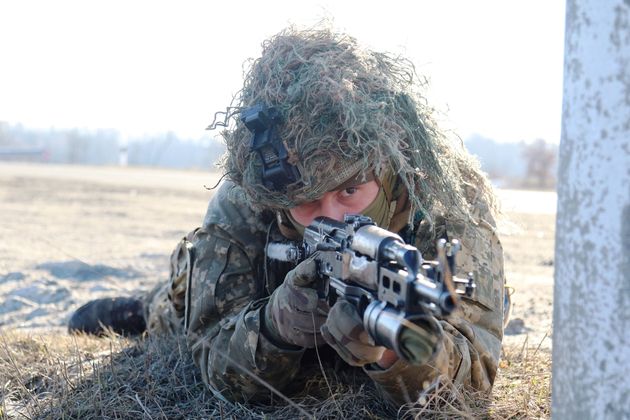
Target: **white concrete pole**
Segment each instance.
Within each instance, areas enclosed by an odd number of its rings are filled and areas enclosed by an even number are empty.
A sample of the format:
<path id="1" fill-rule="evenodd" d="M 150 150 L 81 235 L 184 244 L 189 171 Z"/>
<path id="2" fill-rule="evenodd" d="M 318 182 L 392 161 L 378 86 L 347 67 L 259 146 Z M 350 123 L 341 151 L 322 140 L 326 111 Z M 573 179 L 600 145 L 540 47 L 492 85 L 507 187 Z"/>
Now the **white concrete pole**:
<path id="1" fill-rule="evenodd" d="M 559 164 L 558 209 L 556 228 L 552 397 L 552 414 L 555 419 L 630 419 L 630 0 L 567 0 L 563 112 Z"/>

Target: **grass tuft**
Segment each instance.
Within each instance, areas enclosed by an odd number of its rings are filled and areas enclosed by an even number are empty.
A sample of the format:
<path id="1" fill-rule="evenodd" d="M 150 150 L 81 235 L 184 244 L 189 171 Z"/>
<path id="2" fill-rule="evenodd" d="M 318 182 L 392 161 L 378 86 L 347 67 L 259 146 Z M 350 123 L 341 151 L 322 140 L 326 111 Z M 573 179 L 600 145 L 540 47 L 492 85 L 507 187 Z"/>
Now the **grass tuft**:
<path id="1" fill-rule="evenodd" d="M 0 418 L 39 418 L 49 419 L 72 418 L 91 419 L 116 418 L 172 419 L 197 418 L 254 419 L 290 419 L 306 417 L 304 413 L 317 419 L 444 418 L 545 418 L 550 416 L 550 395 L 551 357 L 549 351 L 525 347 L 505 349 L 492 396 L 476 395 L 444 385 L 440 392 L 426 393 L 423 405 L 417 404 L 395 408 L 383 400 L 376 389 L 363 375 L 345 371 L 339 372 L 326 368 L 325 372 L 306 372 L 295 381 L 303 386 L 290 397 L 295 404 L 288 404 L 279 398 L 267 405 L 252 405 L 231 403 L 205 389 L 182 337 L 147 337 L 142 340 L 131 340 L 115 336 L 100 339 L 84 336 L 50 335 L 34 336 L 18 331 L 0 332 Z"/>

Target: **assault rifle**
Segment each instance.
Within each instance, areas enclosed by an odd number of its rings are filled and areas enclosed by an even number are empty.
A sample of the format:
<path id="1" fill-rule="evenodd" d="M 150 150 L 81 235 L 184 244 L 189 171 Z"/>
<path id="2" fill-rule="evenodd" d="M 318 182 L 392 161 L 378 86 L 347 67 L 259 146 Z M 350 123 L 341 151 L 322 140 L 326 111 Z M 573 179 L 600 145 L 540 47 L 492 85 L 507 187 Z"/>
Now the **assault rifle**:
<path id="1" fill-rule="evenodd" d="M 404 344 L 405 330 L 417 328 L 417 324 L 431 319 L 447 317 L 457 306 L 461 295 L 471 297 L 476 286 L 471 272 L 466 279 L 455 278 L 455 257 L 461 246 L 458 240 L 454 239 L 449 242 L 443 239 L 437 241 L 437 261 L 424 261 L 417 248 L 404 242 L 400 236 L 375 225 L 369 217 L 358 215 L 346 215 L 343 223 L 324 217 L 317 218 L 305 229 L 303 243 L 270 243 L 267 247 L 267 258 L 298 263 L 316 253 L 317 272 L 321 280 L 318 286 L 319 297 L 328 299 L 331 306 L 338 297 L 344 299 L 354 305 L 362 318 L 364 327 L 376 344 L 394 350 L 399 357 L 414 362 Z"/>

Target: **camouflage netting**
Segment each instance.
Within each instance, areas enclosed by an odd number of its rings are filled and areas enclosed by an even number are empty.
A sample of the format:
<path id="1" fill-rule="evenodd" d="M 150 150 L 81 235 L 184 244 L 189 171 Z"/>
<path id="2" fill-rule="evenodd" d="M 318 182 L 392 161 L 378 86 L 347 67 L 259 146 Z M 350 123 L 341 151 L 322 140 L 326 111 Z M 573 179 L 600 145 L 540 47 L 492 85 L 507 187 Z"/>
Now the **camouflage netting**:
<path id="1" fill-rule="evenodd" d="M 286 208 L 317 199 L 330 187 L 330 176 L 350 167 L 379 172 L 389 167 L 404 181 L 416 210 L 420 210 L 431 219 L 438 213 L 465 220 L 470 218 L 462 189 L 465 184 L 475 185 L 492 202 L 488 182 L 465 152 L 460 141 L 450 141 L 434 123 L 434 112 L 421 94 L 426 82 L 419 79 L 411 62 L 404 58 L 361 48 L 354 38 L 325 29 L 300 30 L 289 28 L 263 43 L 262 56 L 253 62 L 245 78 L 244 86 L 235 100 L 235 110 L 259 104 L 277 107 L 283 118 L 279 133 L 288 150 L 291 161 L 300 171 L 302 179 L 281 192 L 271 191 L 262 184 L 260 159 L 249 150 L 252 135 L 233 112 L 230 128 L 223 133 L 228 151 L 222 165 L 229 178 L 244 188 L 251 205 L 260 208 Z"/>

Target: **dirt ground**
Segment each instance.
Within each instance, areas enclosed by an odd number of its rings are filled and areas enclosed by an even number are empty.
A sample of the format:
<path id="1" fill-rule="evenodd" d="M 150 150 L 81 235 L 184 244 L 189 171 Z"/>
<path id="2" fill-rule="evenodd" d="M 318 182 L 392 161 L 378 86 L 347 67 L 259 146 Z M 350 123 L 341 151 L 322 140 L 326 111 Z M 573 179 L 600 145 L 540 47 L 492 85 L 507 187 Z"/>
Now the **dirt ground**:
<path id="1" fill-rule="evenodd" d="M 204 187 L 212 187 L 218 180 L 217 173 L 132 168 L 0 163 L 0 327 L 37 332 L 63 331 L 72 312 L 80 305 L 94 298 L 143 293 L 168 276 L 168 255 L 179 239 L 201 223 L 211 192 Z M 506 333 L 505 344 L 550 347 L 553 281 L 553 254 L 556 195 L 551 192 L 500 190 L 504 213 L 499 225 L 504 250 L 508 283 L 513 291 L 512 321 Z"/>

